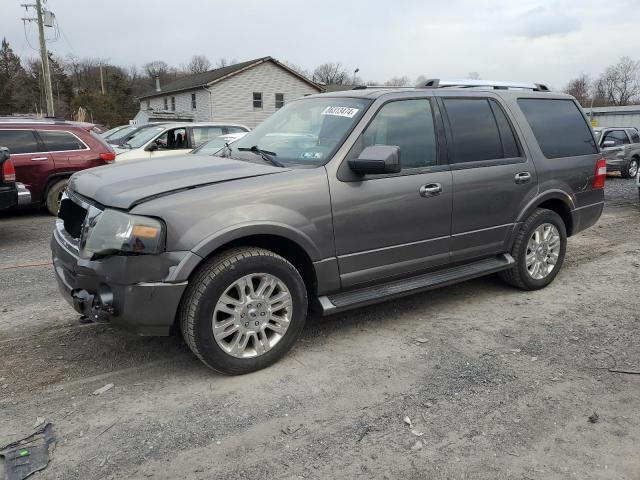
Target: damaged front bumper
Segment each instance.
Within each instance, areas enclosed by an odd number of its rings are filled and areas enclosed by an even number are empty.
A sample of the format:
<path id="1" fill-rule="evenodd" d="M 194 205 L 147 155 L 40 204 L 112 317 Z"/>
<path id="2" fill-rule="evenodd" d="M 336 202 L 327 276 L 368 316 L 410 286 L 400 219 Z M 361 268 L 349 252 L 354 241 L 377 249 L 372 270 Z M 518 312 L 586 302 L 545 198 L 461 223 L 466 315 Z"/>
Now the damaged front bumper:
<path id="1" fill-rule="evenodd" d="M 130 256 L 118 255 L 92 260 L 81 258 L 61 228 L 56 227 L 51 243 L 54 268 L 59 289 L 65 298 L 75 310 L 95 321 L 104 321 L 143 335 L 168 335 L 174 323 L 179 303 L 187 284 L 187 279 L 180 276 L 186 265 L 198 260 L 197 256 L 191 252 L 169 252 L 158 255 L 136 255 Z"/>

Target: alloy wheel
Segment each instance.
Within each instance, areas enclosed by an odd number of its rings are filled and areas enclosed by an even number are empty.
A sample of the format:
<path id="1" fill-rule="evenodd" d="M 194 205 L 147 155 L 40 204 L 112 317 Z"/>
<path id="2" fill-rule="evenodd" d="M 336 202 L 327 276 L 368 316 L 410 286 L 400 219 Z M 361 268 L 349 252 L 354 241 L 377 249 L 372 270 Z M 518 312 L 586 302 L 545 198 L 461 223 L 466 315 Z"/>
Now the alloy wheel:
<path id="1" fill-rule="evenodd" d="M 227 287 L 215 306 L 212 322 L 213 335 L 217 344 L 228 354 L 237 358 L 251 358 L 263 355 L 274 347 L 284 336 L 289 326 L 293 309 L 291 293 L 283 282 L 275 276 L 267 273 L 258 273 L 243 276 Z"/>
<path id="2" fill-rule="evenodd" d="M 556 265 L 559 257 L 561 245 L 561 239 L 558 229 L 552 223 L 543 223 L 536 228 L 528 241 L 525 259 L 527 271 L 531 277 L 536 280 L 540 280 L 545 278 L 552 272 Z"/>

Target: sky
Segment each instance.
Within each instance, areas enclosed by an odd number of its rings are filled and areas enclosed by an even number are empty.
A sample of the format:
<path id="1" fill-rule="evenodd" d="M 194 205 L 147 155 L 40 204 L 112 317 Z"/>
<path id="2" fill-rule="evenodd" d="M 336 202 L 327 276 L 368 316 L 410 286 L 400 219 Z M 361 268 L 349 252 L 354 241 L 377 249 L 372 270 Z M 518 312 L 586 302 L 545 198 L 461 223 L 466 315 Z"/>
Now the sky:
<path id="1" fill-rule="evenodd" d="M 222 57 L 243 61 L 265 56 L 294 63 L 308 70 L 327 61 L 340 62 L 351 72 L 358 67 L 361 80 L 383 82 L 395 76 L 453 79 L 466 78 L 470 72 L 478 72 L 482 79 L 541 82 L 558 89 L 582 72 L 595 77 L 624 55 L 640 60 L 640 29 L 637 22 L 637 0 L 557 0 L 552 1 L 498 0 L 371 0 L 367 1 L 241 0 L 227 1 L 183 0 L 48 0 L 44 6 L 55 13 L 61 33 L 58 39 L 49 44 L 49 50 L 60 56 L 71 54 L 101 58 L 126 67 L 161 59 L 174 66 L 187 63 L 193 54 L 203 54 L 213 62 Z M 21 57 L 38 55 L 31 47 L 37 45 L 37 29 L 33 23 L 23 27 L 24 8 L 19 6 L 27 0 L 1 0 L 0 32 Z M 47 29 L 47 37 L 54 37 L 53 29 Z"/>

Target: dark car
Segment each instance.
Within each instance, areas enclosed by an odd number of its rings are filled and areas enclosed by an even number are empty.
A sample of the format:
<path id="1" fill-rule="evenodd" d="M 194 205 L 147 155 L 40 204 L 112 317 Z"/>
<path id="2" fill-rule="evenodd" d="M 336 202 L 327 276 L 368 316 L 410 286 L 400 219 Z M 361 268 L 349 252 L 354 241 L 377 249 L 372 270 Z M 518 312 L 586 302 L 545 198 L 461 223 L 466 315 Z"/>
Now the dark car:
<path id="1" fill-rule="evenodd" d="M 0 146 L 0 211 L 3 210 L 12 208 L 18 205 L 18 190 L 16 184 L 16 180 L 15 169 L 10 158 L 9 149 Z"/>
<path id="2" fill-rule="evenodd" d="M 584 113 L 573 96 L 553 93 L 538 83 L 510 84 L 481 81 L 462 84 L 432 80 L 417 88 L 369 88 L 308 96 L 289 103 L 224 151 L 225 158 L 191 155 L 123 163 L 79 173 L 71 178 L 52 239 L 53 263 L 61 293 L 80 313 L 148 335 L 167 335 L 177 326 L 194 353 L 209 367 L 228 374 L 245 373 L 271 365 L 291 348 L 302 331 L 311 305 L 326 315 L 498 272 L 507 283 L 527 291 L 549 286 L 563 265 L 568 238 L 596 223 L 603 209 L 606 166 Z"/>
<path id="3" fill-rule="evenodd" d="M 115 162 L 115 151 L 86 125 L 80 125 L 72 122 L 50 121 L 9 120 L 0 122 L 0 146 L 7 147 L 11 154 L 11 159 L 15 168 L 17 181 L 23 185 L 30 197 L 30 204 L 45 205 L 51 214 L 57 214 L 62 193 L 66 187 L 69 176 L 78 171 Z"/>

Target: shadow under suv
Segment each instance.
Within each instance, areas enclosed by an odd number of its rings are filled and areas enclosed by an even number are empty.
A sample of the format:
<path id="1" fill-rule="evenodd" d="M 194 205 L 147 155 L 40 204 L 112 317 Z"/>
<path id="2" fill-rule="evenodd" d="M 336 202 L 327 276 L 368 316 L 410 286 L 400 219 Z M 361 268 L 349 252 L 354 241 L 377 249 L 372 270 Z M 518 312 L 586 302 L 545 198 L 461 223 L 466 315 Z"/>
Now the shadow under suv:
<path id="1" fill-rule="evenodd" d="M 568 237 L 594 224 L 602 214 L 606 168 L 584 113 L 572 96 L 552 93 L 539 84 L 504 84 L 480 81 L 462 84 L 432 80 L 420 88 L 369 88 L 309 96 L 290 103 L 216 157 L 184 156 L 182 160 L 135 161 L 74 174 L 62 203 L 52 242 L 54 267 L 62 294 L 78 311 L 96 320 L 106 320 L 146 335 L 166 335 L 177 325 L 191 349 L 207 366 L 226 374 L 240 374 L 267 367 L 285 354 L 300 335 L 311 306 L 329 314 L 494 273 L 523 290 L 541 289 L 553 281 L 562 265 Z"/>

